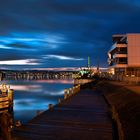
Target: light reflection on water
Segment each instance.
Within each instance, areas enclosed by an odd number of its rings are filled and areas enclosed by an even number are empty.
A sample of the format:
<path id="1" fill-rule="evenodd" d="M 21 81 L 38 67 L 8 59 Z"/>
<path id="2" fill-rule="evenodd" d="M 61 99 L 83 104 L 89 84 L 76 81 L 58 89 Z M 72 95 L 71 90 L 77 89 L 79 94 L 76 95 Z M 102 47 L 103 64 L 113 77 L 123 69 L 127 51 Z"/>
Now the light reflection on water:
<path id="1" fill-rule="evenodd" d="M 63 98 L 64 90 L 66 88 L 72 87 L 73 85 L 73 80 L 39 80 L 35 81 L 5 81 L 6 83 L 10 85 L 11 89 L 14 89 L 14 117 L 15 121 L 18 120 L 19 120 L 23 123 L 25 123 L 30 120 L 35 116 L 36 116 L 38 111 L 44 111 L 48 108 L 48 104 L 57 104 L 58 100 L 58 98 Z"/>

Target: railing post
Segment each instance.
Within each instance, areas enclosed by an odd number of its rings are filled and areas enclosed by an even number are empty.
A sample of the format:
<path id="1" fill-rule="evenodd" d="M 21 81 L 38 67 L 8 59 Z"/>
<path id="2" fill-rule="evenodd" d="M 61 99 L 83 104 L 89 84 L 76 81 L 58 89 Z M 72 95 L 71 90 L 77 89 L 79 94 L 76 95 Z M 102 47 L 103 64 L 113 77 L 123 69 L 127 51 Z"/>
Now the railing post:
<path id="1" fill-rule="evenodd" d="M 72 88 L 69 88 L 69 95 L 72 96 Z"/>
<path id="2" fill-rule="evenodd" d="M 58 104 L 61 104 L 62 103 L 62 99 L 59 98 L 58 100 Z"/>
<path id="3" fill-rule="evenodd" d="M 49 104 L 48 107 L 49 110 L 52 110 L 53 108 L 53 104 Z"/>
<path id="4" fill-rule="evenodd" d="M 12 89 L 8 89 L 8 96 L 9 102 L 9 106 L 13 106 L 13 98 L 14 90 Z"/>
<path id="5" fill-rule="evenodd" d="M 65 101 L 68 97 L 68 92 L 67 94 L 68 89 L 65 89 L 64 92 L 64 99 Z"/>

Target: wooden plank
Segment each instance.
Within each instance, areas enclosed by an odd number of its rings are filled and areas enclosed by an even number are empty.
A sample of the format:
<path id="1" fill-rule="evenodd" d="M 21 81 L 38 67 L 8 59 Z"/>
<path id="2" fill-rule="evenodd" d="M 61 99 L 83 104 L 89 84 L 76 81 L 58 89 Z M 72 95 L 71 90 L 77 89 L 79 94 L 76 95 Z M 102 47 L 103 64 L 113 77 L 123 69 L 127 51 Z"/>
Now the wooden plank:
<path id="1" fill-rule="evenodd" d="M 0 97 L 0 102 L 6 101 L 10 99 L 6 96 L 7 97 Z"/>
<path id="2" fill-rule="evenodd" d="M 8 109 L 2 109 L 1 111 L 0 109 L 0 113 L 4 113 L 8 112 Z"/>
<path id="3" fill-rule="evenodd" d="M 90 139 L 99 140 L 112 140 L 113 131 L 112 128 L 112 123 L 111 118 L 109 118 L 108 112 L 108 108 L 106 103 L 104 100 L 103 96 L 96 92 L 91 90 L 83 90 L 81 92 L 67 100 L 66 100 L 60 104 L 55 106 L 52 110 L 48 110 L 44 112 L 37 116 L 33 119 L 26 125 L 23 125 L 20 127 L 15 128 L 13 135 L 13 137 L 19 140 L 27 139 L 32 140 L 39 140 L 37 139 L 46 140 L 72 140 L 70 139 L 76 140 L 80 139 L 81 140 L 92 140 Z"/>
<path id="4" fill-rule="evenodd" d="M 0 109 L 9 107 L 9 101 L 4 101 L 6 102 L 0 102 Z"/>

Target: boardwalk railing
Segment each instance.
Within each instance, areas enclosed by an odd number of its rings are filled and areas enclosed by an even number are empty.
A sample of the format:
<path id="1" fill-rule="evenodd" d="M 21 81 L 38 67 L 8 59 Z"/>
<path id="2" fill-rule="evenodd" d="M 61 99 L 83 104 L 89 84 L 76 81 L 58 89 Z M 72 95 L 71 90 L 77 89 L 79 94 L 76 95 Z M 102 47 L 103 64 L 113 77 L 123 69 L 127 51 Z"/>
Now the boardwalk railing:
<path id="1" fill-rule="evenodd" d="M 73 88 L 68 88 L 64 89 L 64 98 L 63 99 L 59 98 L 58 100 L 58 104 L 61 104 L 63 101 L 68 99 L 72 96 L 78 93 L 79 91 L 80 93 L 80 84 L 77 85 L 72 87 Z M 53 104 L 49 104 L 48 107 L 49 110 L 52 110 L 54 106 Z"/>
<path id="2" fill-rule="evenodd" d="M 68 99 L 70 97 L 75 94 L 77 94 L 80 90 L 80 85 L 77 85 L 71 88 L 69 88 L 64 90 L 64 100 Z"/>
<path id="3" fill-rule="evenodd" d="M 74 79 L 74 85 L 78 85 L 77 84 L 83 85 L 91 82 L 95 80 L 93 79 Z"/>

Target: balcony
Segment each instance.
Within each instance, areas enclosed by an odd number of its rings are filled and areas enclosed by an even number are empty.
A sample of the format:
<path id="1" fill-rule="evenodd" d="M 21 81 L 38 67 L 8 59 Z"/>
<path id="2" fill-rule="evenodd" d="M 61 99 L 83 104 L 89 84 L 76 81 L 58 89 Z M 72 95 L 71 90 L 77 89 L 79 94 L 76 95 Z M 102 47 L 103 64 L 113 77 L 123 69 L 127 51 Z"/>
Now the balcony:
<path id="1" fill-rule="evenodd" d="M 114 65 L 110 65 L 109 68 L 125 68 L 129 65 L 125 64 L 112 64 Z"/>
<path id="2" fill-rule="evenodd" d="M 117 58 L 123 58 L 121 57 L 126 58 L 127 58 L 127 54 L 125 53 L 117 53 L 112 57 Z"/>
<path id="3" fill-rule="evenodd" d="M 118 48 L 126 48 L 127 46 L 127 44 L 116 44 L 114 45 Z"/>
<path id="4" fill-rule="evenodd" d="M 111 53 L 117 51 L 117 50 L 122 48 L 126 48 L 127 51 L 127 44 L 122 44 L 118 43 L 120 44 L 115 43 L 114 46 L 113 44 L 109 51 L 109 53 Z"/>
<path id="5" fill-rule="evenodd" d="M 127 64 L 117 64 L 113 65 L 115 68 L 126 68 L 127 66 Z"/>

